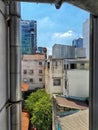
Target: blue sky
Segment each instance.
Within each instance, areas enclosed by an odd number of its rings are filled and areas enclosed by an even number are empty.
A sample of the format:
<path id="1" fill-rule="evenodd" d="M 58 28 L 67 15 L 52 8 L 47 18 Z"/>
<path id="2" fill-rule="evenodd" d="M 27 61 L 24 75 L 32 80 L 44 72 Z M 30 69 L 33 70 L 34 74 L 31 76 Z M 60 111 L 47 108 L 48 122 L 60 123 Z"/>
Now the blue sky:
<path id="1" fill-rule="evenodd" d="M 23 20 L 32 20 L 32 19 L 37 21 L 37 42 L 38 46 L 44 46 L 48 48 L 51 54 L 51 49 L 52 47 L 55 43 L 60 44 L 70 45 L 72 44 L 72 40 L 79 37 L 82 37 L 83 23 L 84 22 L 85 22 L 88 17 L 89 19 L 89 13 L 76 7 L 66 3 L 63 3 L 60 9 L 56 9 L 54 5 L 49 4 L 45 4 L 29 3 L 23 2 L 25 3 L 21 3 L 21 16 Z"/>

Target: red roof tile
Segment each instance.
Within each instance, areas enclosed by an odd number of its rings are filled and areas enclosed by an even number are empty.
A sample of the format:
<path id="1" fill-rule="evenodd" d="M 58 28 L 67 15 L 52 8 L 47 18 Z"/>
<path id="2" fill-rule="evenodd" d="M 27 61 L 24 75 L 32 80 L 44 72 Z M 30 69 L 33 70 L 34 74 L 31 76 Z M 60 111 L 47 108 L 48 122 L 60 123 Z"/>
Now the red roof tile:
<path id="1" fill-rule="evenodd" d="M 22 83 L 21 89 L 23 90 L 21 91 L 27 91 L 29 87 L 29 85 L 25 83 Z"/>
<path id="2" fill-rule="evenodd" d="M 27 112 L 22 112 L 22 130 L 28 130 L 29 126 L 29 120 L 30 116 L 29 118 L 29 113 Z"/>

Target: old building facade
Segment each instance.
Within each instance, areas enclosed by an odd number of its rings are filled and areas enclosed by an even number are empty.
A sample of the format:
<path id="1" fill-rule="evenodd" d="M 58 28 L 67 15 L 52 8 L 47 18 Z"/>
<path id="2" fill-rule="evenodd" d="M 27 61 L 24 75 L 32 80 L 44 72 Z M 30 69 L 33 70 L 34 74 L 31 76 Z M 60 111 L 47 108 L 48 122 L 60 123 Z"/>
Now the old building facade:
<path id="1" fill-rule="evenodd" d="M 81 97 L 88 97 L 89 95 L 89 64 L 88 60 L 84 59 L 57 59 L 49 58 L 47 64 L 45 71 L 45 88 L 47 92 L 51 94 L 55 93 L 72 96 Z"/>
<path id="2" fill-rule="evenodd" d="M 44 64 L 45 60 L 45 56 L 41 54 L 36 54 L 34 55 L 24 55 L 22 59 L 22 73 L 21 71 L 22 75 L 22 82 L 27 82 L 25 83 L 29 84 L 29 89 L 42 88 L 44 87 L 44 68 L 45 62 Z"/>
<path id="3" fill-rule="evenodd" d="M 66 83 L 67 78 L 66 71 L 64 67 L 64 60 L 62 59 L 52 59 L 52 58 L 48 60 L 47 65 L 45 71 L 45 88 L 48 93 L 52 94 L 54 93 L 58 93 L 62 94 L 67 95 L 68 91 L 68 87 Z"/>

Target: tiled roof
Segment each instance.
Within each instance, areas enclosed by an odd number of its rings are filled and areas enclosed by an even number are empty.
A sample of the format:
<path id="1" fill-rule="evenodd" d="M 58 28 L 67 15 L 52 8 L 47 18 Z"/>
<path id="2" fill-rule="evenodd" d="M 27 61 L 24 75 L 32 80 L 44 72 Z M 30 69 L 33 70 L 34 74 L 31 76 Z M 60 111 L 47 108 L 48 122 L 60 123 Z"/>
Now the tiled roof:
<path id="1" fill-rule="evenodd" d="M 21 91 L 27 91 L 29 87 L 29 85 L 25 83 L 22 83 L 21 89 L 23 90 Z"/>
<path id="2" fill-rule="evenodd" d="M 23 55 L 23 60 L 40 60 L 38 59 L 43 60 L 45 59 L 45 55 L 41 54 L 36 54 L 32 55 Z"/>
<path id="3" fill-rule="evenodd" d="M 58 118 L 58 120 L 60 124 L 62 130 L 89 130 L 89 114 L 88 109 L 86 110 L 84 110 L 71 115 L 60 118 Z"/>
<path id="4" fill-rule="evenodd" d="M 29 113 L 27 112 L 22 112 L 22 130 L 28 130 L 29 126 Z"/>
<path id="5" fill-rule="evenodd" d="M 71 99 L 70 99 L 62 97 L 56 96 L 55 101 L 56 99 L 56 102 L 59 106 L 72 108 L 77 109 L 84 110 L 82 109 L 87 109 L 88 107 L 88 105 L 83 101 L 77 100 L 73 99 L 75 100 Z"/>

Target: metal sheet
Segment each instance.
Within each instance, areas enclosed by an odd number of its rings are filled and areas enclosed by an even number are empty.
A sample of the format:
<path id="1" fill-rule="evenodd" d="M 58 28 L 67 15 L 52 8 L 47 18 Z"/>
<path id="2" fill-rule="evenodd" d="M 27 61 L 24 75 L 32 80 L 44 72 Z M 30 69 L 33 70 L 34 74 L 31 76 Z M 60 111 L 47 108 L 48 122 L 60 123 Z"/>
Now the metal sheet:
<path id="1" fill-rule="evenodd" d="M 7 130 L 7 118 L 6 107 L 4 107 L 5 102 L 6 104 L 7 98 L 7 93 L 6 95 L 7 89 L 7 80 L 6 76 L 7 78 L 6 74 L 8 73 L 6 73 L 7 69 L 7 65 L 6 60 L 7 62 L 6 55 L 6 28 L 5 19 L 3 14 L 5 14 L 5 6 L 3 2 L 1 0 L 0 3 L 0 129 L 5 130 Z M 2 107 L 2 111 L 1 109 Z"/>
<path id="2" fill-rule="evenodd" d="M 98 0 L 93 0 L 95 1 L 91 0 L 3 0 L 6 1 L 15 1 L 28 2 L 44 3 L 51 3 L 49 4 L 54 3 L 56 4 L 57 3 L 61 5 L 63 2 L 66 2 L 74 5 L 81 8 L 82 9 L 86 10 L 86 11 L 90 12 L 95 15 L 98 15 Z"/>

